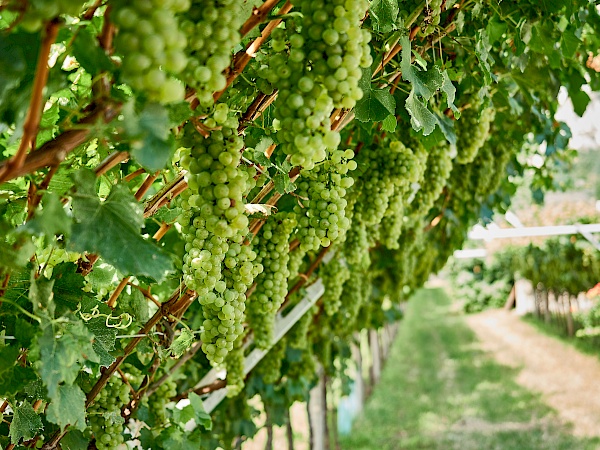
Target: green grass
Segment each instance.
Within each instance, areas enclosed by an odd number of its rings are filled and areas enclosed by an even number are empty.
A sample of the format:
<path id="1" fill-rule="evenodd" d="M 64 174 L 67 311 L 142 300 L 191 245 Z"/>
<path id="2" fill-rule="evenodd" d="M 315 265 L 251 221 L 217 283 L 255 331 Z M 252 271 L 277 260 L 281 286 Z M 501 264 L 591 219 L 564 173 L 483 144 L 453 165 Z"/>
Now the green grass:
<path id="1" fill-rule="evenodd" d="M 512 450 L 588 450 L 600 448 L 600 439 L 580 439 L 572 436 L 568 427 L 560 424 L 554 412 L 542 403 L 539 396 L 520 387 L 514 381 L 516 370 L 498 364 L 477 348 L 477 340 L 460 315 L 451 311 L 451 301 L 442 290 L 421 290 L 409 304 L 380 381 L 366 405 L 362 415 L 354 424 L 352 435 L 342 438 L 342 448 L 350 450 L 442 449 L 479 450 L 503 449 Z"/>
<path id="2" fill-rule="evenodd" d="M 600 358 L 600 337 L 587 337 L 581 338 L 573 337 L 569 337 L 565 328 L 563 325 L 557 323 L 555 319 L 550 323 L 546 323 L 543 318 L 537 318 L 532 315 L 526 315 L 522 319 L 530 324 L 543 334 L 556 339 L 573 346 L 583 353 Z"/>

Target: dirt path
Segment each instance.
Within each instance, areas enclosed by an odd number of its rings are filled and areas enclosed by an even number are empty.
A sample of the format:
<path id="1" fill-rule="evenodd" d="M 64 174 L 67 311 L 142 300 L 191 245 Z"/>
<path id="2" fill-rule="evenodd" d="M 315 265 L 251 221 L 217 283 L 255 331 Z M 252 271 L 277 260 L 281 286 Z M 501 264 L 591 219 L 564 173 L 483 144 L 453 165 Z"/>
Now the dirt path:
<path id="1" fill-rule="evenodd" d="M 589 437 L 600 436 L 600 359 L 581 353 L 574 348 L 555 339 L 544 335 L 512 313 L 502 310 L 495 310 L 468 316 L 467 321 L 481 342 L 482 349 L 491 353 L 499 363 L 519 368 L 519 372 L 516 381 L 527 389 L 541 393 L 544 401 L 558 412 L 561 419 L 574 425 L 573 431 L 575 435 Z"/>

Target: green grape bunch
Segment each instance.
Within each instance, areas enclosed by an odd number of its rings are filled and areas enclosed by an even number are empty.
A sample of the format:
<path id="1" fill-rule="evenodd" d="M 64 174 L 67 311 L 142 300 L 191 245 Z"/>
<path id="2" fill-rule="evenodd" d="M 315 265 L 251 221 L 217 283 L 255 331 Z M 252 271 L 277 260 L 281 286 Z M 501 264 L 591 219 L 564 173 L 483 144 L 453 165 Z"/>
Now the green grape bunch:
<path id="1" fill-rule="evenodd" d="M 297 190 L 299 201 L 294 210 L 298 217 L 298 237 L 302 251 L 315 251 L 321 247 L 328 247 L 331 243 L 343 238 L 350 225 L 350 221 L 346 216 L 347 202 L 345 198 L 347 191 L 354 184 L 354 180 L 348 173 L 356 169 L 357 163 L 352 160 L 354 152 L 349 149 L 344 151 L 338 150 L 332 151 L 329 158 L 311 171 L 305 170 L 301 172 L 302 177 Z"/>
<path id="2" fill-rule="evenodd" d="M 187 38 L 188 44 L 186 48 L 187 64 L 182 77 L 190 87 L 194 88 L 196 97 L 202 106 L 207 107 L 213 105 L 213 93 L 222 90 L 226 87 L 226 78 L 223 72 L 231 63 L 233 48 L 241 42 L 239 30 L 243 22 L 243 16 L 237 12 L 244 8 L 245 0 L 193 0 L 189 9 L 182 21 L 182 29 Z"/>
<path id="3" fill-rule="evenodd" d="M 118 29 L 114 44 L 116 51 L 123 55 L 121 67 L 123 78 L 135 90 L 145 93 L 150 100 L 162 103 L 170 103 L 183 100 L 185 93 L 185 87 L 178 77 L 187 65 L 187 57 L 184 50 L 187 45 L 186 35 L 180 28 L 178 14 L 187 11 L 190 5 L 188 0 L 135 0 L 133 1 L 118 1 L 113 4 L 111 18 Z"/>
<path id="4" fill-rule="evenodd" d="M 264 268 L 263 273 L 256 278 L 256 288 L 249 300 L 247 311 L 249 323 L 254 333 L 254 343 L 261 348 L 270 348 L 273 338 L 275 317 L 288 292 L 289 264 L 289 245 L 290 237 L 297 223 L 295 215 L 291 213 L 280 212 L 269 217 L 263 226 L 259 235 L 255 238 L 254 247 L 257 252 L 259 261 Z"/>

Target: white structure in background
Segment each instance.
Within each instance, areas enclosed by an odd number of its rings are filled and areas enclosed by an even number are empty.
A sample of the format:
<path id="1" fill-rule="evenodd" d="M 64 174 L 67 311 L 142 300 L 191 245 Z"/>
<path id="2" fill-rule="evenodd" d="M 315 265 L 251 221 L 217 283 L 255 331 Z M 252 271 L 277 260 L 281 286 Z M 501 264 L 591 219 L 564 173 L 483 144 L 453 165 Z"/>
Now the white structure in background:
<path id="1" fill-rule="evenodd" d="M 600 116 L 600 95 L 596 92 L 592 92 L 587 85 L 581 88 L 589 95 L 591 100 L 583 116 L 580 117 L 574 112 L 572 104 L 568 96 L 566 89 L 561 88 L 558 99 L 561 106 L 559 108 L 555 117 L 558 120 L 566 122 L 570 128 L 572 133 L 572 137 L 569 144 L 570 147 L 577 150 L 587 150 L 600 148 L 600 122 L 598 119 Z"/>
<path id="2" fill-rule="evenodd" d="M 512 211 L 508 210 L 505 214 L 504 217 L 507 222 L 511 225 L 516 228 L 520 228 L 524 227 L 523 223 L 520 220 Z"/>

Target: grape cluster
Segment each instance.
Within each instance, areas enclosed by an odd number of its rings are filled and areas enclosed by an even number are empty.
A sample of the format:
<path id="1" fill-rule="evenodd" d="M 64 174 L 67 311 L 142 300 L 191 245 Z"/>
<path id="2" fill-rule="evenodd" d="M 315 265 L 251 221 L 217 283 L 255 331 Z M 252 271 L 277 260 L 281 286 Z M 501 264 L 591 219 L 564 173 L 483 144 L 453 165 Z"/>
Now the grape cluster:
<path id="1" fill-rule="evenodd" d="M 180 221 L 186 241 L 183 271 L 186 285 L 197 292 L 204 316 L 203 331 L 201 335 L 203 350 L 212 363 L 221 364 L 228 352 L 233 349 L 234 342 L 243 330 L 242 324 L 245 308 L 245 293 L 262 269 L 262 265 L 256 263 L 257 255 L 250 246 L 242 245 L 248 231 L 249 220 L 245 212 L 244 195 L 253 184 L 252 171 L 240 167 L 241 153 L 243 142 L 237 134 L 238 120 L 229 116 L 226 104 L 218 104 L 212 117 L 205 122 L 208 126 L 221 125 L 221 130 L 213 130 L 208 138 L 202 138 L 193 127 L 189 127 L 182 142 L 191 151 L 180 158 L 181 165 L 188 169 L 187 180 L 189 189 L 182 194 L 181 204 L 183 211 Z"/>
<path id="2" fill-rule="evenodd" d="M 52 274 L 52 269 L 62 263 L 76 263 L 82 255 L 80 253 L 70 252 L 58 246 L 59 244 L 55 241 L 53 244 L 45 246 L 36 252 L 36 257 L 37 263 L 43 268 L 44 275 L 48 278 L 50 278 Z"/>
<path id="3" fill-rule="evenodd" d="M 154 417 L 156 422 L 155 425 L 167 425 L 167 416 L 165 407 L 171 400 L 171 399 L 177 395 L 177 383 L 169 377 L 165 382 L 160 385 L 157 389 L 147 400 L 149 411 Z M 160 378 L 161 373 L 158 373 L 156 378 Z"/>
<path id="4" fill-rule="evenodd" d="M 242 332 L 234 342 L 233 348 L 227 355 L 225 359 L 225 365 L 227 373 L 227 397 L 233 397 L 239 394 L 245 386 L 244 365 L 244 353 L 243 340 L 244 334 Z"/>
<path id="5" fill-rule="evenodd" d="M 348 280 L 351 274 L 344 259 L 334 257 L 329 263 L 321 265 L 319 269 L 319 275 L 323 282 L 325 289 L 323 296 L 321 298 L 325 312 L 329 317 L 337 312 L 341 306 L 343 289 L 344 283 Z"/>
<path id="6" fill-rule="evenodd" d="M 461 164 L 466 164 L 472 162 L 475 158 L 479 150 L 485 143 L 488 139 L 490 135 L 490 125 L 493 121 L 495 116 L 495 110 L 491 107 L 480 109 L 480 101 L 476 101 L 474 105 L 464 111 L 457 123 L 457 152 L 456 161 Z"/>
<path id="7" fill-rule="evenodd" d="M 303 170 L 301 173 L 302 177 L 296 192 L 300 203 L 293 208 L 299 218 L 298 223 L 298 236 L 301 250 L 305 251 L 318 250 L 321 246 L 327 247 L 345 234 L 350 225 L 350 221 L 346 216 L 346 190 L 354 184 L 353 178 L 348 175 L 348 171 L 355 170 L 357 166 L 356 162 L 351 159 L 354 155 L 353 150 L 334 150 L 328 159 L 311 171 Z"/>
<path id="8" fill-rule="evenodd" d="M 442 142 L 430 149 L 427 156 L 427 165 L 422 179 L 427 181 L 422 183 L 411 204 L 411 215 L 421 217 L 428 213 L 440 195 L 452 171 L 452 155 L 449 147 L 446 142 Z"/>
<path id="9" fill-rule="evenodd" d="M 299 274 L 306 255 L 305 251 L 298 247 L 290 253 L 288 265 L 289 275 L 290 273 L 289 280 L 294 280 Z"/>
<path id="10" fill-rule="evenodd" d="M 260 374 L 264 382 L 270 384 L 276 383 L 280 379 L 282 363 L 285 358 L 287 346 L 287 342 L 286 339 L 281 339 L 278 343 L 274 345 L 262 359 L 256 369 L 258 374 Z"/>
<path id="11" fill-rule="evenodd" d="M 311 82 L 305 85 L 301 80 L 297 80 L 297 87 L 284 89 L 280 87 L 279 93 L 275 103 L 274 116 L 279 122 L 277 137 L 280 142 L 279 147 L 286 155 L 290 155 L 290 163 L 296 166 L 301 166 L 309 170 L 313 168 L 317 162 L 323 161 L 327 155 L 327 149 L 336 149 L 340 142 L 339 133 L 330 129 L 330 115 L 333 110 L 333 103 L 323 87 Z M 272 62 L 272 69 L 285 74 L 285 67 L 290 66 L 286 71 L 293 72 L 300 70 L 303 66 L 299 62 L 297 68 L 291 64 L 278 66 L 276 62 Z M 312 86 L 308 93 L 301 92 L 303 88 L 307 89 L 307 86 Z M 295 89 L 301 90 L 298 93 Z"/>
<path id="12" fill-rule="evenodd" d="M 414 181 L 417 170 L 413 170 L 414 166 L 418 159 L 413 157 L 414 152 L 399 141 L 395 140 L 390 142 L 385 141 L 362 150 L 360 154 L 361 162 L 366 167 L 356 187 L 359 193 L 357 203 L 355 207 L 355 215 L 367 225 L 376 225 L 380 223 L 388 209 L 390 199 L 397 190 L 404 190 Z"/>
<path id="13" fill-rule="evenodd" d="M 398 175 L 402 182 L 397 184 L 395 188 L 394 193 L 389 200 L 388 207 L 382 220 L 379 226 L 380 237 L 379 238 L 386 247 L 390 249 L 396 249 L 399 247 L 398 240 L 404 224 L 405 212 L 412 198 L 412 193 L 415 186 L 422 179 L 426 166 L 427 154 L 424 148 L 419 144 L 415 142 L 411 144 L 412 149 L 406 147 L 401 149 L 399 171 Z"/>
<path id="14" fill-rule="evenodd" d="M 504 140 L 503 136 L 491 143 L 487 143 L 490 148 L 490 153 L 487 157 L 493 161 L 493 168 L 487 177 L 487 194 L 489 195 L 495 192 L 499 187 L 506 175 L 506 168 L 513 154 L 514 149 L 511 147 L 511 143 Z"/>
<path id="15" fill-rule="evenodd" d="M 245 18 L 238 11 L 244 7 L 244 0 L 193 0 L 190 8 L 182 25 L 182 29 L 188 38 L 188 63 L 183 76 L 188 85 L 194 88 L 198 99 L 201 105 L 208 106 L 213 103 L 213 93 L 226 88 L 226 79 L 222 72 L 230 65 L 234 47 L 240 43 L 241 39 L 239 30 Z"/>
<path id="16" fill-rule="evenodd" d="M 313 322 L 313 318 L 319 311 L 318 305 L 313 305 L 313 307 L 302 316 L 290 330 L 286 335 L 286 339 L 290 348 L 297 349 L 306 349 L 309 343 L 307 337 L 310 327 Z"/>
<path id="17" fill-rule="evenodd" d="M 100 450 L 105 450 L 114 449 L 124 443 L 123 432 L 123 428 L 124 420 L 121 416 L 121 407 L 129 402 L 130 398 L 130 394 L 129 387 L 116 377 L 111 377 L 105 387 L 99 394 L 95 401 L 89 409 L 89 417 L 90 427 L 96 441 L 96 447 Z"/>
<path id="18" fill-rule="evenodd" d="M 285 373 L 287 380 L 291 380 L 304 382 L 304 383 L 307 388 L 313 385 L 319 372 L 317 364 L 317 360 L 313 352 L 312 340 L 308 337 L 306 345 L 302 350 L 300 354 L 300 358 L 290 362 Z M 307 390 L 305 391 L 297 389 L 288 392 L 291 401 L 307 401 L 306 394 Z"/>
<path id="19" fill-rule="evenodd" d="M 359 218 L 352 218 L 352 225 L 346 235 L 343 247 L 343 253 L 346 260 L 349 264 L 356 265 L 364 268 L 369 267 L 370 263 L 369 248 L 371 244 L 366 224 Z"/>
<path id="20" fill-rule="evenodd" d="M 85 2 L 80 0 L 30 0 L 26 5 L 25 12 L 18 25 L 29 32 L 34 32 L 41 29 L 44 22 L 63 15 L 78 16 L 82 9 L 82 7 Z M 10 11 L 22 11 L 25 3 L 21 0 L 8 0 L 1 5 Z"/>
<path id="21" fill-rule="evenodd" d="M 352 270 L 350 275 L 343 287 L 343 291 L 342 295 L 344 299 L 331 321 L 336 336 L 345 337 L 353 332 L 359 311 L 362 305 L 369 301 L 372 287 L 372 282 L 371 278 L 372 274 L 370 270 L 363 271 L 362 269 L 357 267 Z"/>
<path id="22" fill-rule="evenodd" d="M 126 1 L 122 0 L 114 3 L 111 18 L 119 30 L 114 41 L 116 50 L 122 55 L 122 67 L 123 77 L 134 89 L 145 92 L 150 100 L 162 103 L 169 103 L 183 100 L 185 93 L 185 87 L 176 77 L 186 68 L 187 60 L 184 50 L 187 44 L 186 35 L 179 28 L 177 13 L 186 11 L 189 7 L 189 0 L 142 0 Z"/>
<path id="23" fill-rule="evenodd" d="M 330 1 L 296 0 L 292 2 L 303 15 L 302 25 L 299 33 L 290 35 L 291 51 L 289 56 L 298 59 L 303 56 L 309 60 L 312 65 L 312 70 L 304 74 L 306 78 L 324 85 L 336 108 L 352 108 L 363 95 L 358 83 L 362 75 L 361 68 L 371 67 L 372 59 L 368 44 L 372 36 L 367 30 L 361 29 L 361 21 L 369 7 L 368 0 L 336 0 Z M 304 43 L 300 46 L 293 46 L 297 41 Z M 294 55 L 295 47 L 301 47 Z"/>
<path id="24" fill-rule="evenodd" d="M 263 226 L 259 235 L 255 238 L 254 247 L 258 254 L 258 260 L 265 269 L 256 279 L 256 289 L 252 294 L 248 303 L 247 314 L 249 322 L 254 332 L 254 343 L 261 348 L 269 348 L 272 342 L 275 316 L 279 308 L 285 299 L 288 289 L 289 272 L 288 268 L 289 256 L 289 244 L 290 236 L 296 225 L 296 219 L 293 213 L 280 212 L 269 217 Z"/>
<path id="25" fill-rule="evenodd" d="M 271 47 L 274 53 L 265 64 L 256 70 L 258 88 L 267 94 L 278 88 L 279 93 L 275 103 L 274 116 L 278 123 L 277 138 L 284 153 L 291 156 L 290 162 L 296 166 L 301 166 L 308 170 L 327 157 L 327 149 L 335 150 L 340 142 L 339 132 L 331 130 L 330 117 L 334 107 L 352 108 L 364 94 L 357 84 L 362 74 L 361 67 L 369 67 L 372 61 L 368 45 L 370 38 L 369 32 L 360 29 L 361 20 L 369 6 L 365 0 L 335 0 L 331 2 L 299 0 L 293 2 L 297 10 L 302 13 L 302 18 L 296 21 L 297 32 L 291 20 L 286 25 L 286 30 L 276 28 L 272 35 Z"/>

